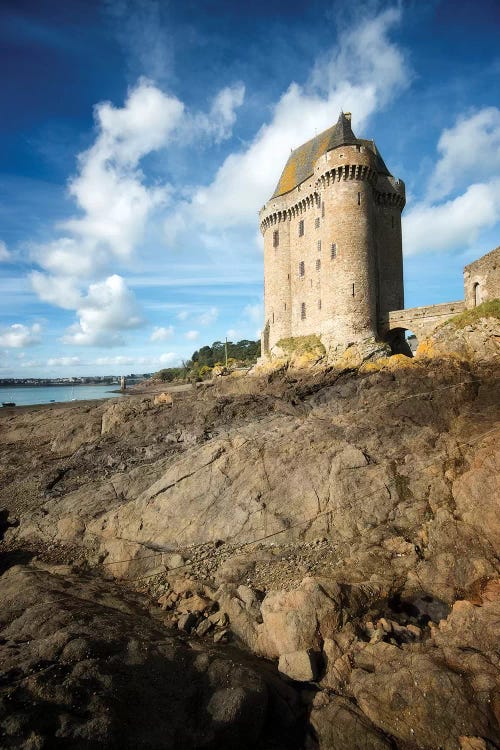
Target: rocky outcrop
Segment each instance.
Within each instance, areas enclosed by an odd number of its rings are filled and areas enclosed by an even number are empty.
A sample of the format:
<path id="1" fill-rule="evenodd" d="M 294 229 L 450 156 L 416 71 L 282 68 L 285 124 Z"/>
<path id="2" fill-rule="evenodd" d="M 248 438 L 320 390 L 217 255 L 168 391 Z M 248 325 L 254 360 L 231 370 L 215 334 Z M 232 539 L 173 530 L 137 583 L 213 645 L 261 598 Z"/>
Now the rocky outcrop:
<path id="1" fill-rule="evenodd" d="M 198 641 L 180 640 L 150 617 L 137 597 L 93 576 L 80 576 L 63 567 L 13 566 L 0 579 L 2 682 L 0 686 L 0 723 L 3 747 L 17 748 L 66 746 L 74 748 L 204 748 L 286 748 L 301 747 L 301 711 L 293 692 L 280 682 L 272 670 L 247 659 L 238 662 L 235 653 L 208 647 Z"/>
<path id="2" fill-rule="evenodd" d="M 275 662 L 283 678 L 298 686 L 316 734 L 309 747 L 360 747 L 436 750 L 496 746 L 498 702 L 495 686 L 498 558 L 497 501 L 499 494 L 499 382 L 491 367 L 452 359 L 440 362 L 394 358 L 367 362 L 357 371 L 271 372 L 259 378 L 222 379 L 176 398 L 169 409 L 142 396 L 96 407 L 85 413 L 71 412 L 74 434 L 86 419 L 90 426 L 71 455 L 57 450 L 54 442 L 67 426 L 62 415 L 30 426 L 25 415 L 8 424 L 0 457 L 4 480 L 0 495 L 11 516 L 5 526 L 5 545 L 12 554 L 36 554 L 98 568 L 149 595 L 162 622 L 177 638 L 195 640 L 208 649 L 244 647 Z M 68 451 L 74 436 L 63 443 Z"/>
<path id="3" fill-rule="evenodd" d="M 500 357 L 500 302 L 496 300 L 452 318 L 436 330 L 433 335 L 419 343 L 416 354 L 420 358 L 432 358 L 453 357 L 469 361 L 498 361 Z M 484 317 L 480 317 L 481 307 L 486 307 Z M 496 304 L 495 315 L 491 314 Z"/>

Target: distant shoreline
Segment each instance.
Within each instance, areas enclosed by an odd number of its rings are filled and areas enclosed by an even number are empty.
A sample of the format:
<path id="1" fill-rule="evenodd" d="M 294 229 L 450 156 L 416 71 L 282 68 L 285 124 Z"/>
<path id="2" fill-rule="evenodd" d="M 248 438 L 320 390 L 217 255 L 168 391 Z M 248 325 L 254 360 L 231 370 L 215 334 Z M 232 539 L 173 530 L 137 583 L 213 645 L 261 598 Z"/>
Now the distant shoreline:
<path id="1" fill-rule="evenodd" d="M 91 382 L 84 383 L 78 382 L 73 383 L 61 382 L 49 382 L 47 383 L 0 383 L 0 388 L 22 388 L 26 387 L 33 388 L 42 387 L 40 388 L 55 387 L 96 387 L 106 387 L 119 386 L 119 383 L 113 383 Z"/>

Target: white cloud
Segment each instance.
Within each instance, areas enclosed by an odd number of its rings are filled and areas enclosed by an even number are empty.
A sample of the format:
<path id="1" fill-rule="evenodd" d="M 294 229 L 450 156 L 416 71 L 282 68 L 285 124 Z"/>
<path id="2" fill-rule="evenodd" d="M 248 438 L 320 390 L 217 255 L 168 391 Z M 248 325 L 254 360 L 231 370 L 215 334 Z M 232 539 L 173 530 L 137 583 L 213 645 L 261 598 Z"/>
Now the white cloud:
<path id="1" fill-rule="evenodd" d="M 21 348 L 34 345 L 40 343 L 41 326 L 35 323 L 30 327 L 23 324 L 16 323 L 7 328 L 0 329 L 0 346 L 11 348 Z"/>
<path id="2" fill-rule="evenodd" d="M 119 331 L 136 326 L 139 315 L 131 293 L 115 287 L 111 290 L 109 280 L 118 276 L 111 276 L 99 287 L 91 284 L 86 295 L 83 290 L 90 281 L 104 278 L 113 264 L 126 262 L 140 242 L 153 212 L 171 200 L 173 191 L 169 185 L 148 185 L 139 164 L 146 155 L 178 140 L 185 142 L 203 135 L 217 142 L 229 136 L 244 95 L 242 83 L 222 89 L 216 96 L 208 113 L 189 113 L 179 99 L 164 93 L 150 81 L 142 79 L 129 91 L 123 107 L 116 107 L 109 102 L 102 102 L 95 107 L 96 138 L 92 146 L 78 157 L 78 172 L 69 184 L 69 191 L 79 210 L 79 214 L 62 223 L 59 228 L 64 233 L 32 251 L 34 258 L 42 270 L 34 271 L 30 276 L 33 289 L 43 301 L 68 309 L 75 310 L 79 319 L 67 332 L 63 339 L 64 343 L 87 344 L 106 346 L 122 342 Z M 167 328 L 153 334 L 153 340 L 165 340 Z M 104 293 L 107 301 L 94 298 Z"/>
<path id="3" fill-rule="evenodd" d="M 174 352 L 168 352 L 160 355 L 159 360 L 160 364 L 167 365 L 173 365 L 180 364 L 180 360 L 179 355 Z"/>
<path id="4" fill-rule="evenodd" d="M 174 334 L 174 329 L 172 325 L 167 327 L 155 327 L 150 337 L 150 341 L 164 341 L 172 338 Z"/>
<path id="5" fill-rule="evenodd" d="M 499 174 L 500 170 L 500 110 L 495 107 L 487 107 L 467 117 L 463 116 L 459 118 L 453 127 L 444 130 L 440 137 L 437 148 L 440 155 L 433 173 L 430 178 L 428 195 L 430 200 L 446 196 L 456 189 L 468 184 L 472 178 L 476 183 Z"/>
<path id="6" fill-rule="evenodd" d="M 123 344 L 122 331 L 139 327 L 143 322 L 142 318 L 133 294 L 127 287 L 123 278 L 117 275 L 112 275 L 105 280 L 90 285 L 87 296 L 82 298 L 77 313 L 79 321 L 70 327 L 62 339 L 64 343 L 80 345 L 109 346 Z"/>
<path id="7" fill-rule="evenodd" d="M 186 320 L 189 316 L 189 312 L 186 310 L 182 310 L 177 314 L 177 318 L 182 321 Z"/>
<path id="8" fill-rule="evenodd" d="M 78 365 L 82 364 L 81 359 L 77 356 L 64 356 L 66 357 L 52 358 L 47 359 L 47 366 L 52 367 L 65 367 L 74 365 Z"/>
<path id="9" fill-rule="evenodd" d="M 231 341 L 236 342 L 241 339 L 241 331 L 237 329 L 232 328 L 227 330 L 226 334 L 227 338 Z"/>
<path id="10" fill-rule="evenodd" d="M 69 190 L 82 214 L 61 224 L 61 228 L 70 233 L 36 249 L 35 256 L 37 261 L 45 270 L 58 276 L 90 277 L 106 266 L 113 257 L 121 259 L 129 257 L 135 244 L 141 237 L 148 217 L 153 209 L 168 200 L 169 190 L 167 186 L 146 186 L 138 164 L 143 157 L 167 144 L 182 119 L 184 106 L 179 100 L 163 93 L 150 82 L 142 78 L 137 86 L 131 89 L 123 107 L 119 109 L 108 102 L 97 104 L 94 112 L 97 131 L 96 139 L 91 148 L 79 155 L 79 172 L 69 183 Z"/>
<path id="11" fill-rule="evenodd" d="M 48 276 L 37 271 L 33 271 L 30 276 L 31 283 L 33 288 L 41 300 L 58 306 L 64 309 L 76 309 L 81 301 L 81 295 L 76 286 L 76 281 L 68 277 Z"/>
<path id="12" fill-rule="evenodd" d="M 354 130 L 361 130 L 369 117 L 409 83 L 410 76 L 402 53 L 388 38 L 389 31 L 400 20 L 400 10 L 390 9 L 341 32 L 338 48 L 318 62 L 310 78 L 303 86 L 292 82 L 276 104 L 269 124 L 263 125 L 248 148 L 243 151 L 229 155 L 219 169 L 212 184 L 194 189 L 191 199 L 179 207 L 164 225 L 167 239 L 172 241 L 175 231 L 196 221 L 209 229 L 255 223 L 257 211 L 271 195 L 290 150 L 334 123 L 341 109 L 354 111 Z M 245 189 L 241 189 L 243 178 Z"/>
<path id="13" fill-rule="evenodd" d="M 11 259 L 11 255 L 7 248 L 6 243 L 0 240 L 0 262 L 8 261 Z"/>
<path id="14" fill-rule="evenodd" d="M 244 99 L 245 89 L 243 84 L 239 83 L 230 87 L 226 87 L 219 92 L 214 99 L 209 113 L 196 113 L 187 124 L 187 132 L 185 136 L 193 138 L 200 134 L 204 134 L 212 138 L 217 143 L 230 137 L 232 133 L 232 128 L 236 120 L 236 109 L 242 105 Z"/>
<path id="15" fill-rule="evenodd" d="M 212 325 L 217 320 L 219 313 L 217 307 L 213 306 L 208 310 L 201 314 L 198 319 L 199 324 L 205 327 Z"/>
<path id="16" fill-rule="evenodd" d="M 132 358 L 126 356 L 118 355 L 120 356 L 108 357 L 100 357 L 95 360 L 94 364 L 100 366 L 115 366 L 130 365 L 135 364 L 136 360 Z"/>
<path id="17" fill-rule="evenodd" d="M 199 331 L 195 330 L 191 330 L 187 332 L 184 335 L 187 340 L 192 341 L 197 339 L 199 335 Z"/>
<path id="18" fill-rule="evenodd" d="M 403 219 L 405 253 L 409 255 L 425 252 L 465 249 L 474 243 L 483 229 L 492 227 L 497 223 L 500 212 L 500 178 L 490 182 L 471 185 L 464 193 L 456 198 L 440 204 L 421 202 L 413 206 Z"/>

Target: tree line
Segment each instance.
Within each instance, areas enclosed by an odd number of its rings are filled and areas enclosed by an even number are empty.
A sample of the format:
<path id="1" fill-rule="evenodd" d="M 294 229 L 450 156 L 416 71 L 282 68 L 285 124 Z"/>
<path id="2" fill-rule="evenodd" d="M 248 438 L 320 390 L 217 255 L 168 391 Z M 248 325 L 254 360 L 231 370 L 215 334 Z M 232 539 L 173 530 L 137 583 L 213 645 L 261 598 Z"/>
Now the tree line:
<path id="1" fill-rule="evenodd" d="M 166 382 L 179 381 L 198 381 L 211 376 L 213 367 L 226 367 L 226 345 L 227 347 L 227 365 L 229 370 L 238 367 L 252 366 L 260 355 L 261 351 L 260 341 L 242 340 L 235 343 L 231 341 L 226 342 L 216 341 L 209 345 L 204 346 L 194 352 L 189 360 L 183 362 L 181 367 L 165 368 L 156 373 L 154 377 Z"/>

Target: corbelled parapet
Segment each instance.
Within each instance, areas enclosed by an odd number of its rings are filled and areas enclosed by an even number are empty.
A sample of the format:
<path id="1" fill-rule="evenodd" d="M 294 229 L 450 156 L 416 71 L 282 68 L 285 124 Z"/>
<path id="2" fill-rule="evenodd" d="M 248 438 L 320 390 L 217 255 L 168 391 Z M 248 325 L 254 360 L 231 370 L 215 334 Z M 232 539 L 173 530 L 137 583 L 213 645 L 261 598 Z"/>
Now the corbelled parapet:
<path id="1" fill-rule="evenodd" d="M 270 356 L 281 339 L 318 334 L 328 348 L 378 336 L 378 314 L 388 309 L 400 309 L 403 305 L 401 230 L 401 212 L 405 204 L 405 184 L 391 175 L 373 141 L 356 138 L 352 130 L 350 115 L 341 113 L 337 124 L 291 152 L 273 195 L 259 213 L 260 228 L 264 238 L 265 292 L 265 318 L 262 346 L 263 356 Z"/>

